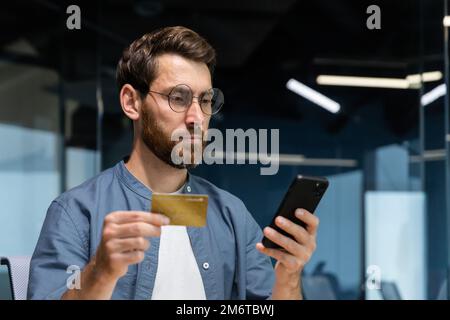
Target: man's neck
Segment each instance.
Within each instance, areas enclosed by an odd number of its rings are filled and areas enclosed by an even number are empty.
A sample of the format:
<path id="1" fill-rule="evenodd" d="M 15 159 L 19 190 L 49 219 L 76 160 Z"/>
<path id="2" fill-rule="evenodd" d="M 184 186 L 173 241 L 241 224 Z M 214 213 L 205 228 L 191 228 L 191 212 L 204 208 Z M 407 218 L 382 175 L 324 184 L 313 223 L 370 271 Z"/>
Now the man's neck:
<path id="1" fill-rule="evenodd" d="M 141 142 L 137 141 L 134 145 L 130 157 L 125 165 L 132 175 L 154 192 L 163 193 L 171 193 L 180 189 L 186 181 L 187 175 L 187 169 L 178 169 L 171 166 L 161 160 Z"/>

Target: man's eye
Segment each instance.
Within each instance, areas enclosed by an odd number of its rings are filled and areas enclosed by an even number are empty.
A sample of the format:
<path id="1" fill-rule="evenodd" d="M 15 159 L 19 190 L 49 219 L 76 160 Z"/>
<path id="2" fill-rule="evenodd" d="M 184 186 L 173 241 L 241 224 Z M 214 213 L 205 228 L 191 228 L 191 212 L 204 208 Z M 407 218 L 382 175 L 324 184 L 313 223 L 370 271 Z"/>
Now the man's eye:
<path id="1" fill-rule="evenodd" d="M 177 102 L 181 102 L 185 101 L 185 98 L 181 96 L 171 96 L 172 101 Z"/>

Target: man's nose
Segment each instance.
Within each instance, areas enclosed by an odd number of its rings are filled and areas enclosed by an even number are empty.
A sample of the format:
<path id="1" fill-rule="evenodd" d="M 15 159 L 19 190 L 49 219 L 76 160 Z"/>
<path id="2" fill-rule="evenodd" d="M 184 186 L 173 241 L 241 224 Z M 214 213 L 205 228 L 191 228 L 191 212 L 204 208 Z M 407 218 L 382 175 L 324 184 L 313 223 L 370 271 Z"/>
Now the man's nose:
<path id="1" fill-rule="evenodd" d="M 200 106 L 197 98 L 193 98 L 191 105 L 188 109 L 186 115 L 186 122 L 189 123 L 195 123 L 202 124 L 204 120 L 205 116 Z"/>

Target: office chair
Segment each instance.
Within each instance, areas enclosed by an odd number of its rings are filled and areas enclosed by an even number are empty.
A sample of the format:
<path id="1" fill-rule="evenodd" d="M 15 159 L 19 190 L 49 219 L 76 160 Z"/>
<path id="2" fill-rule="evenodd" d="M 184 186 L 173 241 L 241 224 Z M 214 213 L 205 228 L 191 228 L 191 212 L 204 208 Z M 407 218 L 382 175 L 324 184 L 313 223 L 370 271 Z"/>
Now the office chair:
<path id="1" fill-rule="evenodd" d="M 13 300 L 27 300 L 27 291 L 29 275 L 29 270 L 31 257 L 27 256 L 14 256 L 12 257 L 0 257 L 0 264 L 7 266 L 9 275 L 11 292 L 11 296 Z"/>
<path id="2" fill-rule="evenodd" d="M 447 293 L 447 280 L 445 279 L 441 285 L 440 289 L 438 293 L 437 300 L 448 300 Z"/>
<path id="3" fill-rule="evenodd" d="M 381 281 L 381 294 L 384 300 L 402 300 L 400 293 L 397 286 L 395 282 L 393 282 Z"/>
<path id="4" fill-rule="evenodd" d="M 325 275 L 305 275 L 302 279 L 302 284 L 304 297 L 308 300 L 337 300 L 337 295 L 330 280 L 330 278 Z"/>

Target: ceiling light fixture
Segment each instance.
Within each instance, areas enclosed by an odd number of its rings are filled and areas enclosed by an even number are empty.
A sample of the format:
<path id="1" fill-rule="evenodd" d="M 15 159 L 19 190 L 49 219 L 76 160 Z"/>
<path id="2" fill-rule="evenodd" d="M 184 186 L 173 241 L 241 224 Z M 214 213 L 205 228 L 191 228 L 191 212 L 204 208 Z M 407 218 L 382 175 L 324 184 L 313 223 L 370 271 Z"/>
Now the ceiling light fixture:
<path id="1" fill-rule="evenodd" d="M 421 97 L 421 105 L 424 106 L 425 106 L 433 102 L 442 96 L 444 96 L 446 93 L 446 86 L 443 82 L 443 84 L 439 85 L 428 92 Z"/>
<path id="2" fill-rule="evenodd" d="M 316 91 L 294 79 L 290 79 L 286 84 L 287 89 L 288 89 L 309 100 L 327 110 L 330 112 L 335 113 L 339 112 L 340 108 L 340 104 L 336 102 L 322 94 Z"/>
<path id="3" fill-rule="evenodd" d="M 332 75 L 319 75 L 316 80 L 319 85 L 349 86 L 362 87 L 387 88 L 402 89 L 415 89 L 421 86 L 421 82 L 430 82 L 442 79 L 442 71 L 432 71 L 419 74 L 413 74 L 409 75 L 404 78 L 393 78 L 371 77 L 346 76 Z"/>
<path id="4" fill-rule="evenodd" d="M 450 16 L 445 16 L 443 20 L 443 23 L 444 27 L 449 27 L 450 25 Z"/>

